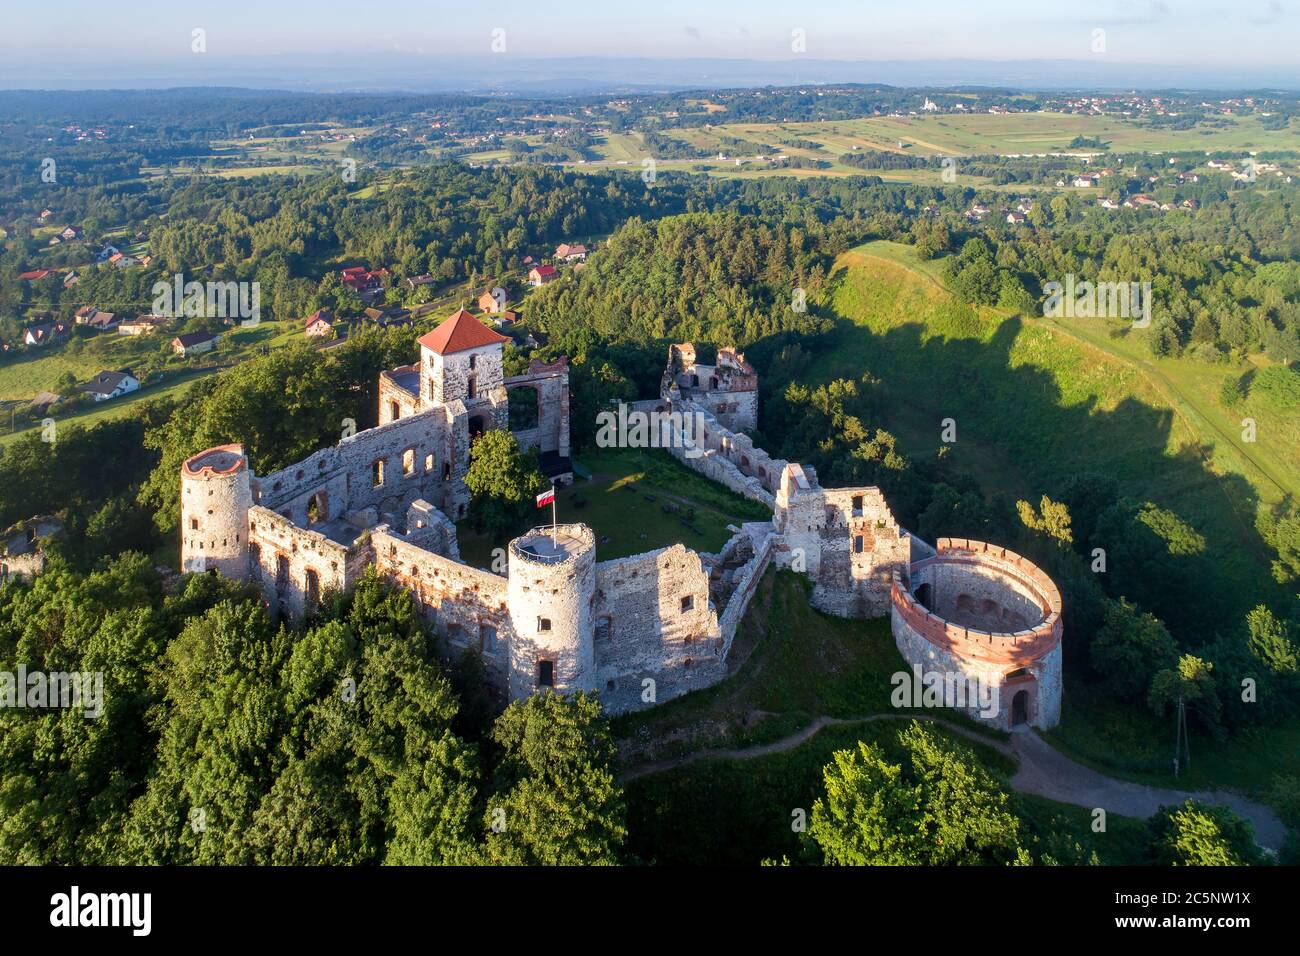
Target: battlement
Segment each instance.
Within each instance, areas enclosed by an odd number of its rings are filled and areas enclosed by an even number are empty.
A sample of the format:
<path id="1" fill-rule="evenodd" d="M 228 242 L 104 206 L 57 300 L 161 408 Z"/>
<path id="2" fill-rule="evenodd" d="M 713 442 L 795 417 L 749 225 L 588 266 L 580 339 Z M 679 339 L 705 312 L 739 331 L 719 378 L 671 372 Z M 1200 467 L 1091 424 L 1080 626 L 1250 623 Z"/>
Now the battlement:
<path id="1" fill-rule="evenodd" d="M 938 647 L 968 659 L 999 665 L 1023 666 L 1043 658 L 1057 647 L 1062 636 L 1061 597 L 1054 583 L 1033 563 L 1006 548 L 967 539 L 938 539 L 935 555 L 912 563 L 906 573 L 894 571 L 890 595 L 896 622 Z"/>
<path id="2" fill-rule="evenodd" d="M 234 443 L 211 448 L 192 456 L 183 463 L 182 470 L 183 478 L 200 479 L 210 477 L 227 477 L 247 468 L 248 464 L 242 444 Z"/>

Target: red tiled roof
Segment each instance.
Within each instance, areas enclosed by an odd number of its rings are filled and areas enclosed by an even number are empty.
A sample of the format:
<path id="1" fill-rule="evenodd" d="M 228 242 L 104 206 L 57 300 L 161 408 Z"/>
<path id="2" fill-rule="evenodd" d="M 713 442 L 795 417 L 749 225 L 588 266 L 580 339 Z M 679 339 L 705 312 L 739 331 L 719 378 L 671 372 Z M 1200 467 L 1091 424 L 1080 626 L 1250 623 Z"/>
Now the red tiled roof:
<path id="1" fill-rule="evenodd" d="M 544 278 L 548 276 L 556 274 L 557 270 L 553 266 L 547 265 L 541 265 L 534 268 L 532 271 L 538 273 L 539 276 Z"/>
<path id="2" fill-rule="evenodd" d="M 508 337 L 489 329 L 464 309 L 461 309 L 431 332 L 421 337 L 418 341 L 420 345 L 440 355 L 497 344 L 508 341 Z"/>
<path id="3" fill-rule="evenodd" d="M 18 277 L 22 280 L 37 280 L 42 279 L 51 274 L 53 270 L 38 270 L 21 273 Z"/>

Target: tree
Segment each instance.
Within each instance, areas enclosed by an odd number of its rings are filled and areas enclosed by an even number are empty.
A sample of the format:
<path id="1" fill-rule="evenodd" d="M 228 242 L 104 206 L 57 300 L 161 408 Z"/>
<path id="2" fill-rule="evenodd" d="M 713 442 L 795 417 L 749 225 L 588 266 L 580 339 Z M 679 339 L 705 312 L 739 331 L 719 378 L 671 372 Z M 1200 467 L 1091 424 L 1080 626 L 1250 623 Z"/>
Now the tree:
<path id="1" fill-rule="evenodd" d="M 535 451 L 522 453 L 515 435 L 506 430 L 492 430 L 481 435 L 471 446 L 471 460 L 465 479 L 466 486 L 471 493 L 470 519 L 475 530 L 495 536 L 517 533 L 533 508 L 535 496 L 548 486 L 540 471 Z"/>
<path id="2" fill-rule="evenodd" d="M 1025 527 L 1044 534 L 1058 544 L 1068 549 L 1074 541 L 1071 526 L 1071 516 L 1068 506 L 1062 503 L 1053 501 L 1046 495 L 1042 495 L 1038 512 L 1028 501 L 1018 500 L 1016 506 L 1020 518 Z"/>
<path id="3" fill-rule="evenodd" d="M 1151 835 L 1150 854 L 1153 862 L 1159 865 L 1182 866 L 1230 866 L 1255 865 L 1262 862 L 1262 855 L 1255 843 L 1252 825 L 1224 806 L 1204 804 L 1192 798 L 1180 805 L 1162 807 L 1148 822 L 1148 831 Z"/>
<path id="4" fill-rule="evenodd" d="M 878 745 L 859 742 L 857 750 L 837 751 L 823 772 L 827 795 L 814 803 L 808 832 L 828 863 L 842 865 L 918 865 L 1017 864 L 1030 862 L 1028 854 L 1020 842 L 1021 821 L 1010 809 L 1008 796 L 966 747 L 939 737 L 915 720 L 897 737 L 904 756 L 899 764 L 890 761 Z"/>
<path id="5" fill-rule="evenodd" d="M 1259 605 L 1247 613 L 1246 623 L 1249 647 L 1256 657 L 1265 662 L 1274 673 L 1294 675 L 1297 671 L 1297 647 L 1290 639 L 1288 622 L 1277 618 L 1267 606 Z"/>
<path id="6" fill-rule="evenodd" d="M 615 750 L 607 722 L 601 715 L 598 698 L 585 692 L 572 695 L 544 693 L 511 703 L 495 724 L 491 738 L 502 753 L 495 769 L 496 792 L 489 798 L 485 820 L 487 833 L 483 854 L 486 863 L 514 865 L 601 865 L 618 863 L 618 854 L 627 833 L 622 792 L 613 775 Z"/>
<path id="7" fill-rule="evenodd" d="M 1106 679 L 1109 688 L 1115 696 L 1128 699 L 1141 698 L 1148 690 L 1157 673 L 1175 665 L 1178 659 L 1178 646 L 1161 621 L 1149 613 L 1143 612 L 1125 599 L 1105 603 L 1103 627 L 1099 630 L 1091 645 L 1091 657 L 1094 668 Z"/>
<path id="8" fill-rule="evenodd" d="M 1181 701 L 1187 709 L 1187 713 L 1205 728 L 1217 735 L 1221 733 L 1220 718 L 1221 705 L 1215 690 L 1212 664 L 1191 654 L 1183 654 L 1175 665 L 1162 669 L 1153 678 L 1147 700 L 1152 710 L 1160 715 L 1167 714 L 1176 703 Z"/>

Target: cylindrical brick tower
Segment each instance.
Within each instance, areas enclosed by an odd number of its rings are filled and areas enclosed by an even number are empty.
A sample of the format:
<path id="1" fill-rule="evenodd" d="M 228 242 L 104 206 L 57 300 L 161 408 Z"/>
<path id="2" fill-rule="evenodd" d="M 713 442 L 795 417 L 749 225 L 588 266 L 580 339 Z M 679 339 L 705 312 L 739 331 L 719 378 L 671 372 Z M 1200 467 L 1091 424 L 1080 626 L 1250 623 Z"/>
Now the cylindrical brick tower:
<path id="1" fill-rule="evenodd" d="M 553 529 L 538 527 L 511 542 L 508 561 L 508 601 L 512 621 L 510 699 L 521 699 L 546 688 L 566 692 L 592 688 L 594 677 L 593 621 L 592 607 L 595 590 L 595 540 L 591 529 L 582 524 L 565 524 Z"/>
<path id="2" fill-rule="evenodd" d="M 248 463 L 241 444 L 229 444 L 208 449 L 186 460 L 181 469 L 181 568 L 183 572 L 201 572 L 215 570 L 226 577 L 242 580 L 248 577 L 248 513 L 252 503 Z"/>

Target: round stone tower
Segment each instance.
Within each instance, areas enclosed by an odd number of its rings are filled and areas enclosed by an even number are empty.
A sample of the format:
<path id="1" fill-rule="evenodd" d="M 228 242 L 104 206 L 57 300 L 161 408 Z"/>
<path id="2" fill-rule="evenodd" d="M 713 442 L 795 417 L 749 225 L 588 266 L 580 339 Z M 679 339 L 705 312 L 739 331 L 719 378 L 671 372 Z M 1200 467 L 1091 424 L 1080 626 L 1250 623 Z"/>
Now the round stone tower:
<path id="1" fill-rule="evenodd" d="M 508 565 L 508 601 L 512 621 L 510 699 L 520 699 L 547 688 L 562 692 L 592 688 L 594 679 L 593 618 L 592 608 L 595 591 L 595 542 L 592 530 L 584 524 L 565 524 L 555 528 L 539 527 L 510 542 Z"/>
<path id="2" fill-rule="evenodd" d="M 181 568 L 183 572 L 200 572 L 214 570 L 227 577 L 242 580 L 248 577 L 248 513 L 252 503 L 248 462 L 241 444 L 229 444 L 208 449 L 186 460 L 181 468 Z"/>

